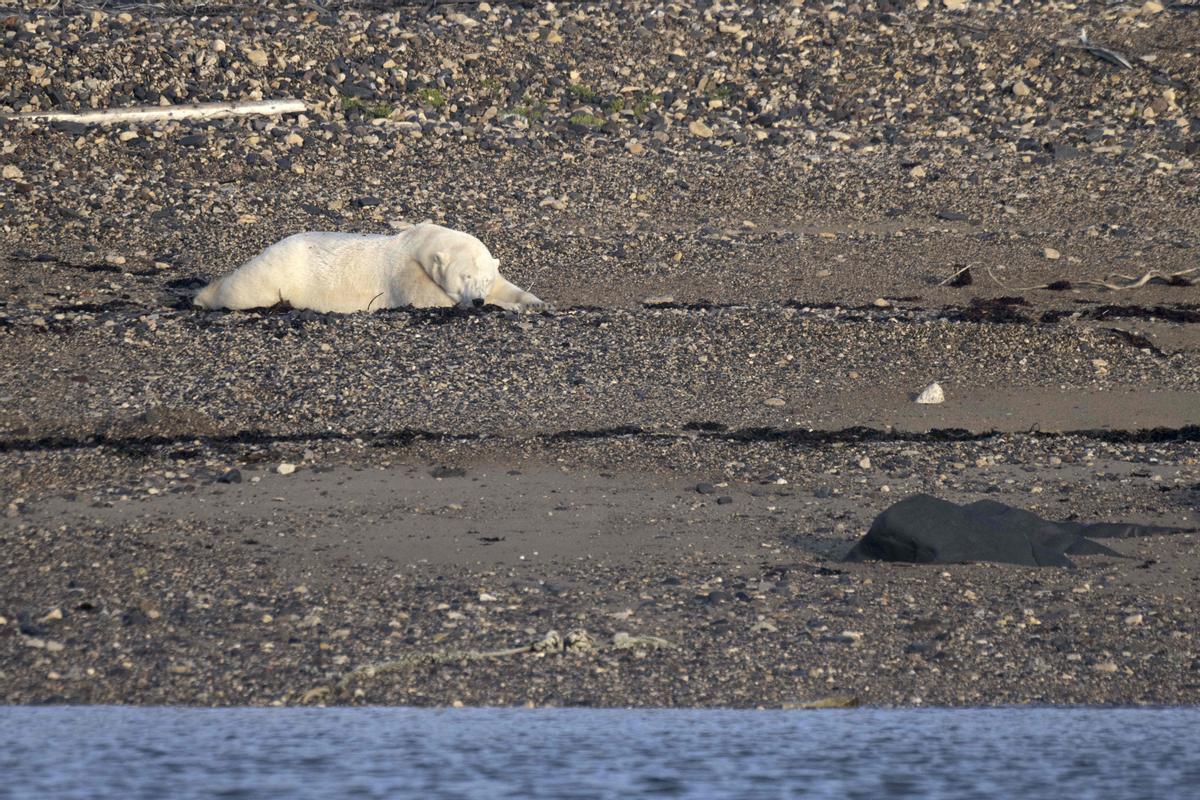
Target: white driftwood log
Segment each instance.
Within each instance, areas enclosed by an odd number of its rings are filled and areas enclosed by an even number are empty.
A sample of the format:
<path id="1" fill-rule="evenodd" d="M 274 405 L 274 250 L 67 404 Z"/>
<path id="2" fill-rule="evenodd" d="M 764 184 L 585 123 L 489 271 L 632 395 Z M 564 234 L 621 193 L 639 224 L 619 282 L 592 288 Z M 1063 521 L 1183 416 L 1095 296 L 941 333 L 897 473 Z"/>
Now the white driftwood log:
<path id="1" fill-rule="evenodd" d="M 79 112 L 51 111 L 24 112 L 0 115 L 0 119 L 54 122 L 65 121 L 87 124 L 117 124 L 131 122 L 192 119 L 210 119 L 234 116 L 259 115 L 274 115 L 303 112 L 308 109 L 304 101 L 293 99 L 238 102 L 223 102 L 160 106 L 140 106 L 123 109 L 98 109 Z"/>

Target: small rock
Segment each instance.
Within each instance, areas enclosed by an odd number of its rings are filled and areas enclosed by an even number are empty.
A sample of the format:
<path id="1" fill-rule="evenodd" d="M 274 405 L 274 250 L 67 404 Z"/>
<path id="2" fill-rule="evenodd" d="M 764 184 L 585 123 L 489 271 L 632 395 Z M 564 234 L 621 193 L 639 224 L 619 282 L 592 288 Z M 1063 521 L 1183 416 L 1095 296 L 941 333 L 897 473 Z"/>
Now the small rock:
<path id="1" fill-rule="evenodd" d="M 943 4 L 948 11 L 955 11 L 964 10 L 967 5 L 967 0 L 943 0 Z"/>
<path id="2" fill-rule="evenodd" d="M 727 505 L 733 503 L 733 498 L 730 496 L 719 496 L 716 501 L 718 505 Z"/>
<path id="3" fill-rule="evenodd" d="M 1057 249 L 1049 247 L 1045 247 L 1043 251 L 1043 256 L 1047 259 L 1052 260 L 1056 260 L 1061 257 L 1061 253 Z"/>
<path id="4" fill-rule="evenodd" d="M 1130 626 L 1142 624 L 1144 617 L 1140 612 L 1126 616 L 1124 620 L 1125 624 Z"/>
<path id="5" fill-rule="evenodd" d="M 436 467 L 430 471 L 430 476 L 436 479 L 447 478 L 465 477 L 467 471 L 463 468 L 457 467 L 451 467 L 442 465 Z"/>
<path id="6" fill-rule="evenodd" d="M 694 120 L 689 123 L 688 130 L 694 135 L 701 138 L 709 138 L 713 136 L 713 130 L 701 120 Z"/>
<path id="7" fill-rule="evenodd" d="M 1105 662 L 1101 662 L 1093 665 L 1092 669 L 1097 672 L 1110 674 L 1118 671 L 1118 666 L 1113 662 L 1107 661 Z"/>
<path id="8" fill-rule="evenodd" d="M 15 165 L 8 164 L 3 166 L 1 174 L 3 178 L 8 179 L 19 180 L 23 178 L 23 173 L 21 169 Z"/>
<path id="9" fill-rule="evenodd" d="M 860 469 L 867 470 L 871 469 L 872 463 L 869 457 L 865 456 L 857 462 Z"/>
<path id="10" fill-rule="evenodd" d="M 916 397 L 915 402 L 919 404 L 942 404 L 945 400 L 945 396 L 942 388 L 939 383 L 933 382 L 924 388 Z"/>
<path id="11" fill-rule="evenodd" d="M 764 404 L 770 407 L 782 407 L 787 403 L 783 398 L 775 397 L 765 399 Z"/>
<path id="12" fill-rule="evenodd" d="M 242 475 L 239 469 L 235 468 L 231 468 L 217 478 L 217 483 L 230 484 L 240 484 L 242 481 Z"/>
<path id="13" fill-rule="evenodd" d="M 673 295 L 654 295 L 646 297 L 642 300 L 642 304 L 646 306 L 667 305 L 672 304 L 676 301 Z"/>
<path id="14" fill-rule="evenodd" d="M 633 155 L 642 155 L 645 151 L 645 147 L 636 140 L 629 140 L 626 144 L 626 150 Z"/>
<path id="15" fill-rule="evenodd" d="M 259 67 L 265 67 L 268 63 L 268 56 L 265 51 L 258 49 L 250 49 L 245 52 L 246 59 L 252 64 Z"/>
<path id="16" fill-rule="evenodd" d="M 715 493 L 715 487 L 712 483 L 702 482 L 695 485 L 695 491 L 700 494 L 711 494 Z"/>
<path id="17" fill-rule="evenodd" d="M 281 475 L 288 475 L 293 474 L 296 470 L 296 465 L 291 463 L 283 462 L 278 465 L 276 469 L 277 473 Z"/>
<path id="18" fill-rule="evenodd" d="M 1012 90 L 1014 95 L 1019 98 L 1027 97 L 1031 92 L 1031 88 L 1020 79 L 1013 84 Z"/>
<path id="19" fill-rule="evenodd" d="M 823 269 L 818 271 L 814 275 L 819 278 L 824 278 L 832 276 L 832 270 Z"/>
<path id="20" fill-rule="evenodd" d="M 872 305 L 878 308 L 885 309 L 892 307 L 892 303 L 884 298 L 878 298 L 873 301 Z"/>

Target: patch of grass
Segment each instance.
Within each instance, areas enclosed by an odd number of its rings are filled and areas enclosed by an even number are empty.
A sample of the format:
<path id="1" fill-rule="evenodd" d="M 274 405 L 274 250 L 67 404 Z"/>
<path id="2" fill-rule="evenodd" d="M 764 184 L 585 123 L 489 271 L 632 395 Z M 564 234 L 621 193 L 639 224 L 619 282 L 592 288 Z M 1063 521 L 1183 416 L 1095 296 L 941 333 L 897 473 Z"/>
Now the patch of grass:
<path id="1" fill-rule="evenodd" d="M 424 87 L 417 90 L 417 96 L 422 104 L 435 108 L 441 108 L 445 106 L 447 101 L 439 89 L 432 87 Z"/>
<path id="2" fill-rule="evenodd" d="M 608 113 L 619 113 L 625 109 L 625 102 L 623 98 L 617 97 L 607 102 L 604 107 Z"/>
<path id="3" fill-rule="evenodd" d="M 582 100 L 591 101 L 595 101 L 599 96 L 595 90 L 583 84 L 571 84 L 568 88 L 569 92 Z"/>
<path id="4" fill-rule="evenodd" d="M 594 128 L 599 128 L 605 123 L 605 119 L 592 114 L 582 113 L 576 113 L 570 117 L 569 121 L 573 124 Z"/>
<path id="5" fill-rule="evenodd" d="M 533 101 L 527 97 L 523 99 L 522 104 L 511 109 L 509 113 L 516 114 L 528 120 L 540 120 L 548 109 L 547 103 L 540 101 Z"/>
<path id="6" fill-rule="evenodd" d="M 637 101 L 633 107 L 633 111 L 639 118 L 645 116 L 648 112 L 650 108 L 658 99 L 656 95 L 644 92 L 640 94 Z"/>
<path id="7" fill-rule="evenodd" d="M 341 107 L 344 112 L 354 109 L 361 109 L 364 115 L 373 118 L 385 118 L 390 116 L 394 112 L 395 107 L 385 102 L 375 103 L 368 102 L 360 98 L 343 95 L 341 98 Z"/>
<path id="8" fill-rule="evenodd" d="M 710 96 L 714 99 L 726 99 L 732 95 L 732 87 L 728 84 L 722 84 L 715 88 L 710 92 Z"/>
<path id="9" fill-rule="evenodd" d="M 486 89 L 493 92 L 501 90 L 503 86 L 502 82 L 497 78 L 493 77 L 486 77 L 481 82 L 481 86 Z"/>

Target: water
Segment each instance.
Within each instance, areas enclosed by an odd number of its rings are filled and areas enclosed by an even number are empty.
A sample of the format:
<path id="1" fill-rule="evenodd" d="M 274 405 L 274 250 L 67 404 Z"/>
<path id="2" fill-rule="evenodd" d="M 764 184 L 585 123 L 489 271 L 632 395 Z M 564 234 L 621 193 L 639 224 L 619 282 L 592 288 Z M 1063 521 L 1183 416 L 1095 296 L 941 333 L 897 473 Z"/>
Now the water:
<path id="1" fill-rule="evenodd" d="M 722 798 L 1053 798 L 1057 800 L 1200 797 L 1200 709 L 1097 709 L 857 710 L 805 712 L 711 710 L 459 709 L 198 709 L 102 707 L 0 708 L 0 797 L 45 800 L 167 798 L 624 798 L 655 797 Z"/>

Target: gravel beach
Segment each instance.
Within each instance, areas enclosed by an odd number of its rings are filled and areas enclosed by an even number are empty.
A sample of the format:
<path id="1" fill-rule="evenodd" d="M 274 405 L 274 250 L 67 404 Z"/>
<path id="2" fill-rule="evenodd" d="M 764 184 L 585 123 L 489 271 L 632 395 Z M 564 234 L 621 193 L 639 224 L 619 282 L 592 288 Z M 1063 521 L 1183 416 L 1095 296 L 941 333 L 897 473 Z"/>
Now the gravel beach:
<path id="1" fill-rule="evenodd" d="M 0 114 L 297 98 L 308 111 L 274 116 L 99 125 L 7 118 L 0 136 L 0 702 L 87 703 L 700 706 L 1090 704 L 1200 703 L 1200 9 L 1195 3 L 785 2 L 129 4 L 0 1 Z M 195 291 L 282 237 L 303 230 L 386 233 L 425 219 L 474 233 L 501 259 L 505 276 L 556 306 L 550 313 L 400 309 L 341 316 L 287 308 L 209 313 L 190 307 Z M 995 499 L 1054 520 L 1145 522 L 1183 532 L 1105 542 L 1121 555 L 1073 557 L 1074 569 L 841 562 L 886 506 L 919 491 L 956 502 Z M 934 381 L 945 402 L 913 402 Z"/>

